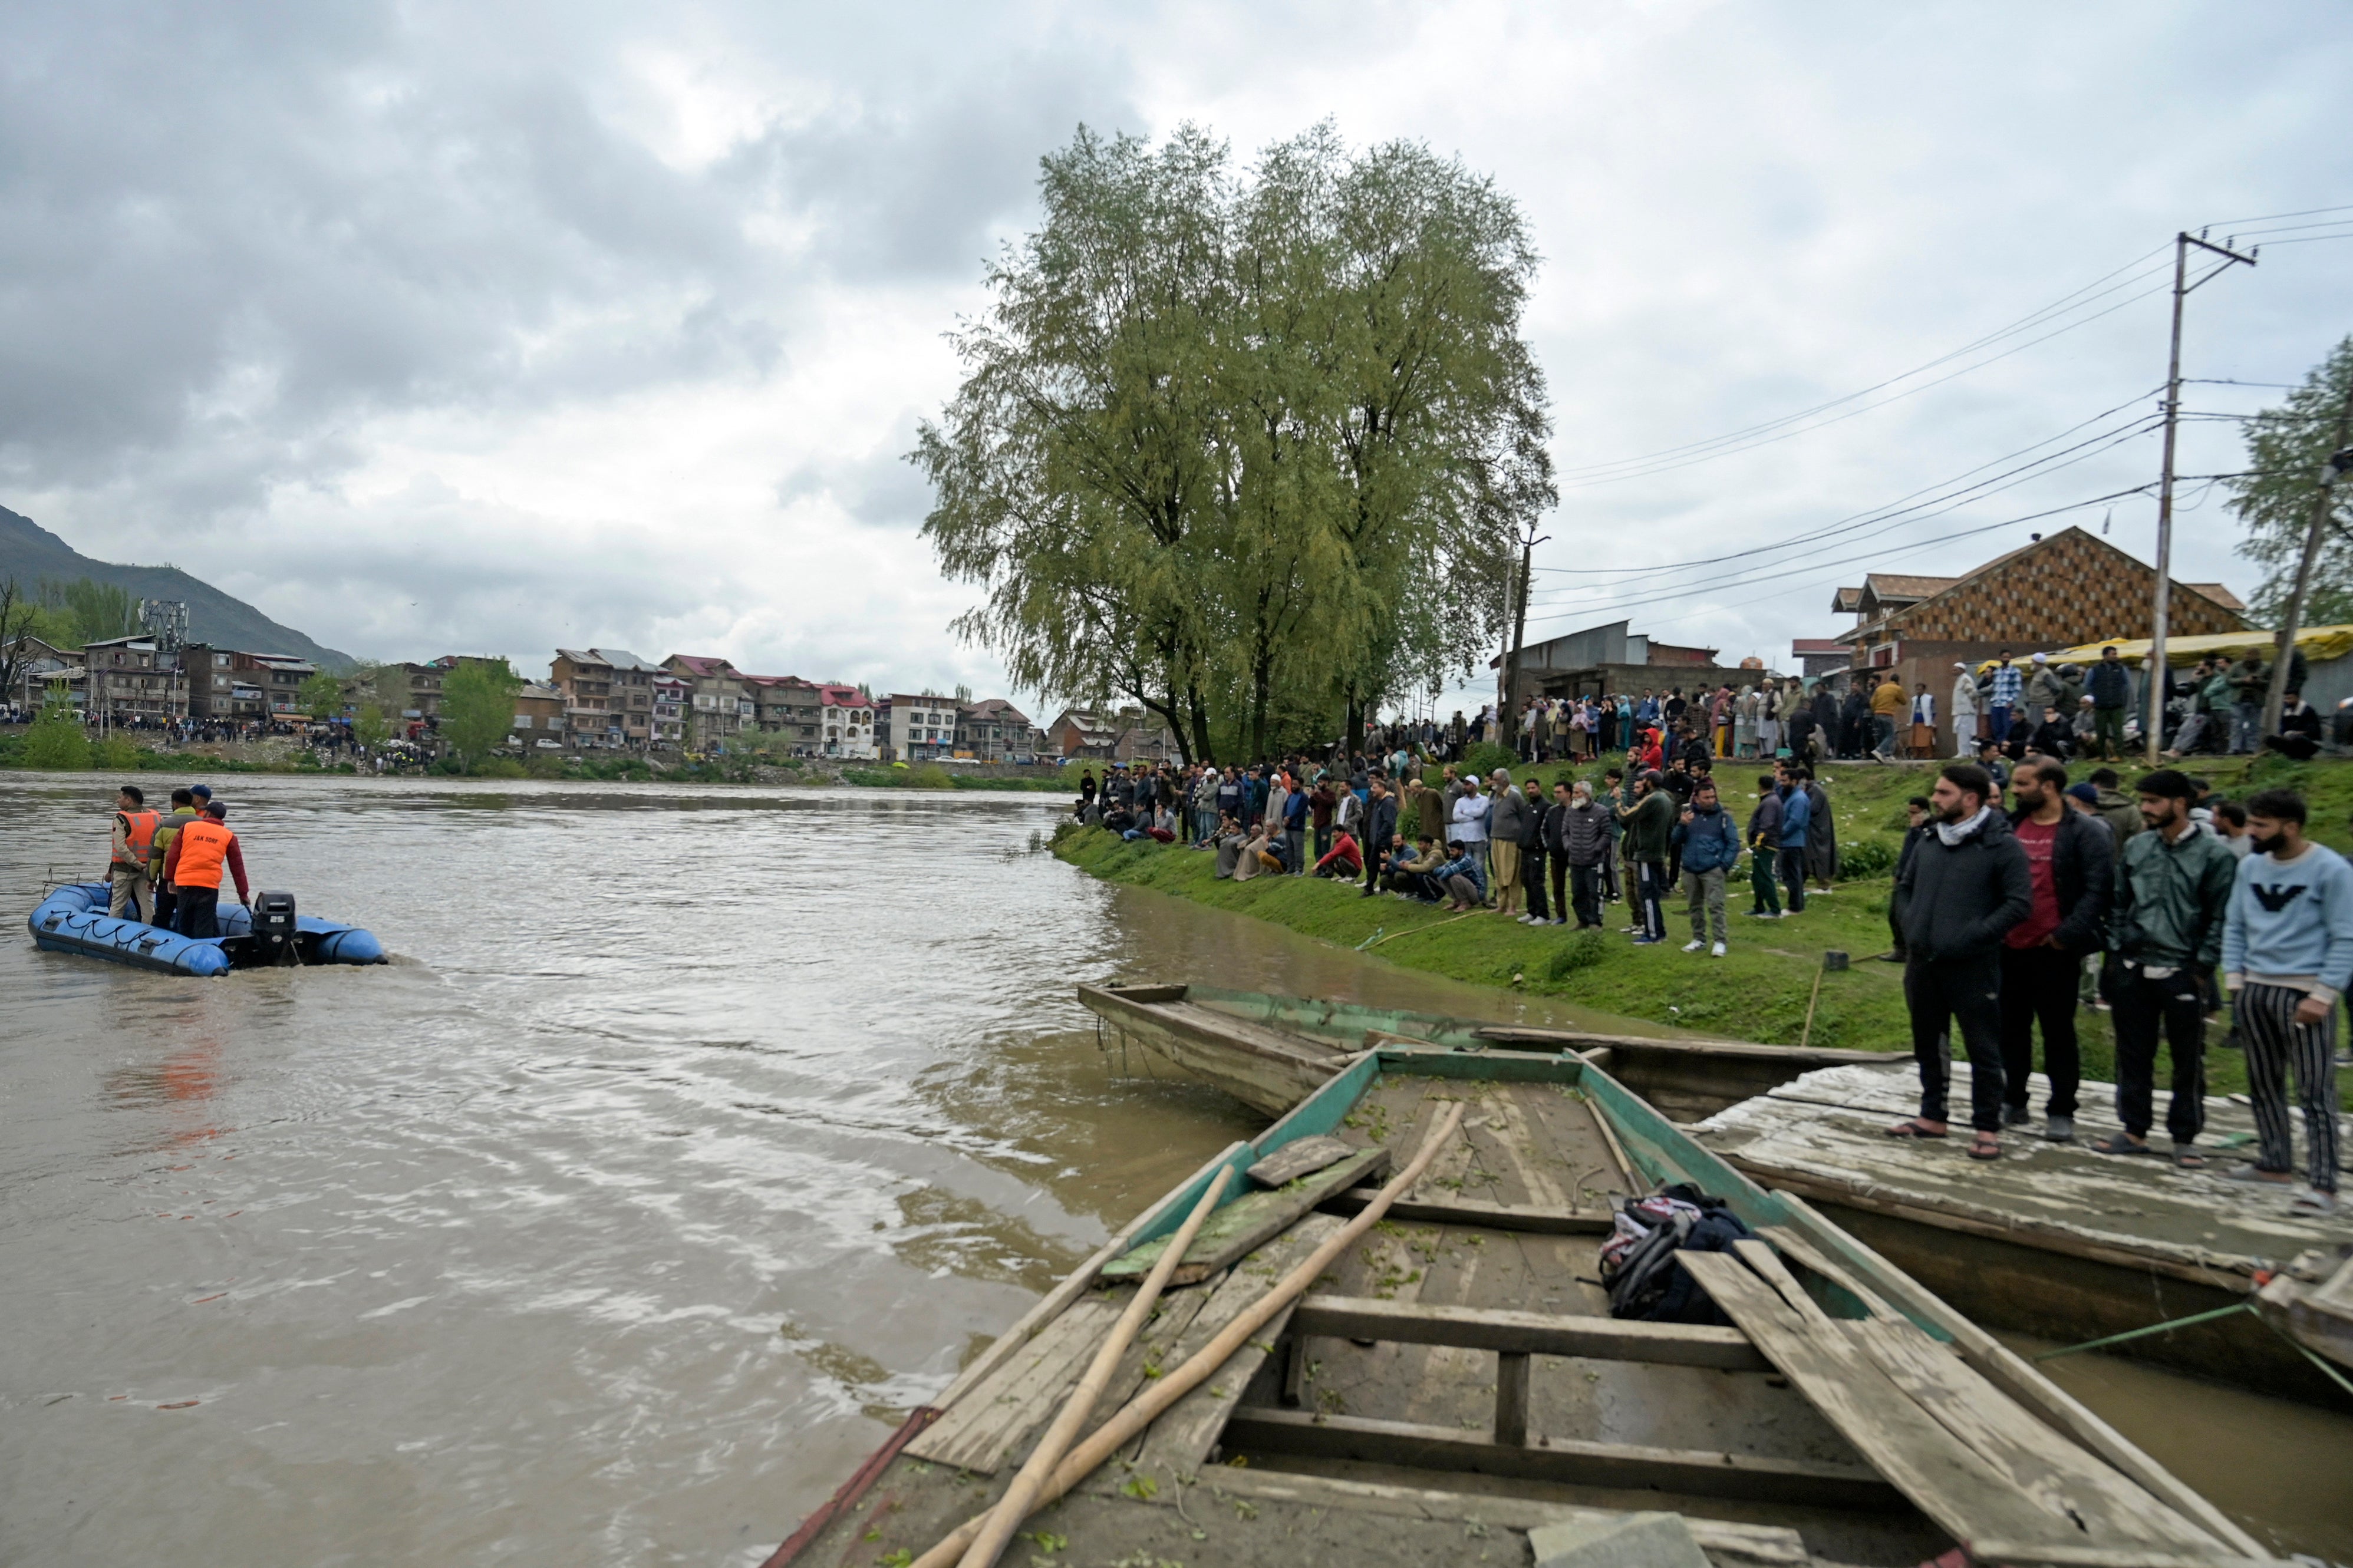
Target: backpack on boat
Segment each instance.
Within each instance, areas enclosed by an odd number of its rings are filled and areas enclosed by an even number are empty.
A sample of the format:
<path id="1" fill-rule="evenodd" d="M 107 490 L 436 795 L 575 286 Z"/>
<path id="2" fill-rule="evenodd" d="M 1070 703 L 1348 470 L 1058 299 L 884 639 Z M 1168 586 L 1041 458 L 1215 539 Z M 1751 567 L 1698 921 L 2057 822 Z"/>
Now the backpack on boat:
<path id="1" fill-rule="evenodd" d="M 1611 1317 L 1643 1321 L 1725 1325 L 1730 1321 L 1675 1258 L 1680 1250 L 1731 1251 L 1734 1242 L 1755 1235 L 1720 1199 L 1683 1183 L 1640 1199 L 1620 1200 L 1611 1237 L 1600 1247 L 1600 1279 L 1609 1295 Z"/>

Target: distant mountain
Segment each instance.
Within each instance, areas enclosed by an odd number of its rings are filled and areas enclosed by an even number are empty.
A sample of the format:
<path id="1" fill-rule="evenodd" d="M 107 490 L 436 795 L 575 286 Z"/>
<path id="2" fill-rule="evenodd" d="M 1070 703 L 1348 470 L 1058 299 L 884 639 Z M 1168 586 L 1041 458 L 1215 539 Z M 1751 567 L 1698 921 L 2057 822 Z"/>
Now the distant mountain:
<path id="1" fill-rule="evenodd" d="M 108 563 L 82 555 L 57 535 L 5 507 L 0 507 L 0 582 L 14 576 L 28 592 L 44 579 L 65 582 L 85 577 L 121 587 L 135 597 L 185 601 L 189 609 L 189 639 L 250 653 L 274 653 L 301 657 L 338 673 L 355 665 L 352 656 L 325 647 L 176 567 Z"/>

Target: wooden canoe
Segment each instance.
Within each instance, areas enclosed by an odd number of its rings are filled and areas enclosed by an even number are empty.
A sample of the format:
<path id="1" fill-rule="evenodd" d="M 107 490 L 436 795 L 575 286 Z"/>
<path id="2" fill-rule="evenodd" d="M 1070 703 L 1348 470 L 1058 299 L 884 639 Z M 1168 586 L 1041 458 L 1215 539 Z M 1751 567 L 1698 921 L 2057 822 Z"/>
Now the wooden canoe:
<path id="1" fill-rule="evenodd" d="M 1367 1046 L 1382 1040 L 1413 1040 L 1462 1048 L 1491 1047 L 1584 1055 L 1672 1118 L 1693 1121 L 1821 1067 L 1887 1060 L 1881 1053 L 1701 1039 L 1676 1039 L 1552 1029 L 1197 985 L 1081 986 L 1078 997 L 1117 1033 L 1105 1037 L 1132 1044 L 1269 1116 L 1281 1116 L 1331 1079 Z"/>
<path id="2" fill-rule="evenodd" d="M 1691 1135 L 1756 1182 L 1804 1198 L 1978 1322 L 2070 1345 L 2241 1307 L 2260 1309 L 2255 1292 L 2298 1257 L 2353 1245 L 2353 1215 L 2298 1215 L 2289 1209 L 2294 1190 L 2224 1180 L 2253 1152 L 2253 1112 L 2222 1096 L 2206 1100 L 2205 1170 L 2183 1171 L 2161 1158 L 2120 1158 L 2092 1153 L 2089 1145 L 2119 1129 L 2112 1084 L 2082 1084 L 2073 1143 L 2049 1144 L 2023 1128 L 2004 1138 L 2005 1158 L 1990 1164 L 1965 1159 L 1966 1139 L 1923 1144 L 1884 1137 L 1884 1128 L 1918 1110 L 1917 1071 L 1907 1057 L 1813 1070 L 1696 1123 Z M 2353 1400 L 2257 1310 L 2240 1310 L 2123 1342 L 2114 1352 L 2284 1398 L 2353 1411 Z M 2292 1321 L 2320 1334 L 2327 1314 L 2306 1305 Z M 1968 1065 L 1956 1060 L 1951 1093 L 1967 1107 Z M 2031 1079 L 2034 1104 L 2047 1099 L 2047 1080 Z"/>
<path id="3" fill-rule="evenodd" d="M 1101 1278 L 1109 1262 L 1171 1234 L 1224 1166 L 1239 1174 L 1310 1137 L 1385 1154 L 1410 1172 L 1424 1136 L 1459 1104 L 1462 1124 L 1396 1205 L 1108 1462 L 1029 1521 L 1008 1562 L 1230 1564 L 1528 1563 L 1533 1534 L 1550 1545 L 1654 1513 L 1716 1564 L 1916 1563 L 1961 1545 L 1979 1563 L 2108 1568 L 2265 1561 L 2259 1543 L 2038 1372 L 1796 1197 L 1759 1189 L 1600 1068 L 1559 1053 L 1380 1047 L 1353 1062 L 1257 1139 L 1233 1146 L 1140 1216 L 905 1424 L 767 1563 L 914 1563 L 1003 1490 L 1119 1313 L 1131 1285 Z M 1255 1306 L 1370 1198 L 1370 1189 L 1249 1188 L 1232 1182 L 1226 1201 L 1256 1208 L 1223 1231 L 1266 1238 L 1166 1298 L 1089 1419 L 1099 1426 L 1163 1375 L 1180 1387 L 1192 1353 Z M 1733 1252 L 1677 1255 L 1728 1318 L 1728 1327 L 1616 1321 L 1593 1279 L 1612 1196 L 1680 1180 L 1720 1196 L 1761 1237 Z"/>

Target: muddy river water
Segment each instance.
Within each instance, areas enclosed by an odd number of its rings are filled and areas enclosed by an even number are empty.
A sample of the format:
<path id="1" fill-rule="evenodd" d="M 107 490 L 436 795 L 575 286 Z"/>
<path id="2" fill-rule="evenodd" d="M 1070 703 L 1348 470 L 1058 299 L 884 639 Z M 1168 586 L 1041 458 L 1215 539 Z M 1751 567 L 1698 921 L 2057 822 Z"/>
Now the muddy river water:
<path id="1" fill-rule="evenodd" d="M 397 960 L 383 969 L 269 972 L 200 983 L 36 951 L 16 921 L 49 879 L 89 877 L 103 863 L 108 787 L 94 776 L 0 775 L 0 1563 L 753 1564 L 975 1349 L 1141 1205 L 1257 1122 L 1237 1106 L 1105 1050 L 1072 985 L 1117 977 L 1189 978 L 1474 1015 L 1567 1022 L 1574 1014 L 1389 968 L 1240 918 L 1089 880 L 1035 849 L 1050 796 L 219 778 L 258 883 L 376 931 Z M 2087 1356 L 2051 1364 L 2104 1413 L 2282 1549 L 2353 1563 L 2353 1423 Z"/>

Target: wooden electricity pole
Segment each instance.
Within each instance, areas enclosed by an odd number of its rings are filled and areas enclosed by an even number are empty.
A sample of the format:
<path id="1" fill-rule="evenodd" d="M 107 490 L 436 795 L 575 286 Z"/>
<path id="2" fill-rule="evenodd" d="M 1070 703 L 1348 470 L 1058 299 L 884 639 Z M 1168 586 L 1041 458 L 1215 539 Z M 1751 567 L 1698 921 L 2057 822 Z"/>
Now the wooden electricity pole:
<path id="1" fill-rule="evenodd" d="M 2148 766 L 2159 766 L 2165 713 L 2171 688 L 2167 655 L 2169 612 L 2170 559 L 2175 459 L 2181 380 L 2180 366 L 2183 312 L 2185 295 L 2234 262 L 2256 266 L 2254 252 L 2243 255 L 2183 232 L 2178 233 L 2172 304 L 2169 362 L 2164 407 L 2163 447 L 2156 552 L 2151 645 L 2144 684 L 2144 736 Z M 2186 282 L 2187 257 L 2192 245 L 2226 258 L 2222 266 L 2193 284 Z"/>
<path id="2" fill-rule="evenodd" d="M 1515 749 L 1517 738 L 1517 708 L 1515 678 L 1524 647 L 1526 612 L 1531 589 L 1533 549 L 1539 543 L 1548 542 L 1549 536 L 1536 537 L 1532 534 L 1524 544 L 1523 558 L 1518 575 L 1513 637 L 1505 660 L 1499 705 L 1500 743 L 1507 749 Z"/>

